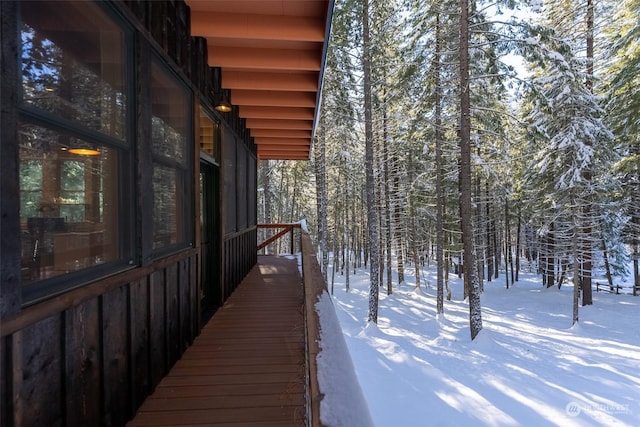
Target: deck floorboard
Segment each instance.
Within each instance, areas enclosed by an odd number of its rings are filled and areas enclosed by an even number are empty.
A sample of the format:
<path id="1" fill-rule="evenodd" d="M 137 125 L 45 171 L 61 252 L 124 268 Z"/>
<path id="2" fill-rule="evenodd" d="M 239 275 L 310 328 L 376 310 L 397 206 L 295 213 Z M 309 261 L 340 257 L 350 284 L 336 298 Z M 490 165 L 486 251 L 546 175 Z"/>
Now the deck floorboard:
<path id="1" fill-rule="evenodd" d="M 296 261 L 280 257 L 260 256 L 258 262 L 227 301 L 204 327 L 194 342 L 146 400 L 128 426 L 230 426 L 302 426 L 306 425 L 305 388 L 305 347 L 302 282 Z"/>

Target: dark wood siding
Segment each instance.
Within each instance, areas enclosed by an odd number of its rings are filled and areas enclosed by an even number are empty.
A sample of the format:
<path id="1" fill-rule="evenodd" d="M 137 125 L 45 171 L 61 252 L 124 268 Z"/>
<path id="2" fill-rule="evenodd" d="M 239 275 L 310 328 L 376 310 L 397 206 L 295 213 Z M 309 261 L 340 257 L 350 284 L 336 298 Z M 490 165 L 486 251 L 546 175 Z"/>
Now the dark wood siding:
<path id="1" fill-rule="evenodd" d="M 131 357 L 132 370 L 130 379 L 131 383 L 131 409 L 135 409 L 143 402 L 144 398 L 151 389 L 150 382 L 150 365 L 148 362 L 150 355 L 150 338 L 149 281 L 147 276 L 130 284 L 130 297 L 132 302 L 130 305 L 130 322 L 129 326 Z"/>
<path id="2" fill-rule="evenodd" d="M 105 291 L 89 297 L 85 288 L 69 293 L 69 307 L 40 319 L 34 310 L 57 310 L 56 304 L 48 302 L 26 309 L 24 315 L 36 319 L 33 323 L 22 327 L 19 317 L 3 325 L 1 381 L 3 393 L 0 418 L 3 426 L 69 426 L 92 425 L 121 426 L 126 422 L 194 339 L 198 319 L 195 300 L 197 283 L 193 272 L 197 258 L 193 250 L 176 261 L 157 265 L 158 269 L 147 276 L 136 278 L 119 286 L 97 283 L 88 287 L 104 287 Z M 128 275 L 139 275 L 140 270 L 134 270 Z M 15 402 L 10 396 L 15 393 Z"/>
<path id="3" fill-rule="evenodd" d="M 13 344 L 11 349 L 12 353 L 5 356 L 14 361 L 14 370 L 7 373 L 15 387 L 14 392 L 16 397 L 15 410 L 13 421 L 16 426 L 22 425 L 29 426 L 43 426 L 64 425 L 66 408 L 62 405 L 65 385 L 61 382 L 64 376 L 65 361 L 63 357 L 63 314 L 49 317 L 30 326 L 12 336 Z"/>
<path id="4" fill-rule="evenodd" d="M 61 317 L 63 332 L 62 342 L 64 347 L 64 367 L 63 388 L 64 392 L 56 397 L 64 396 L 66 405 L 66 425 L 88 425 L 101 418 L 100 397 L 101 387 L 95 387 L 101 383 L 101 360 L 102 346 L 100 341 L 101 327 L 100 323 L 101 297 L 97 297 L 86 301 L 65 311 Z M 33 343 L 38 343 L 37 338 Z"/>
<path id="5" fill-rule="evenodd" d="M 132 373 L 130 369 L 129 333 L 131 322 L 129 311 L 129 297 L 131 290 L 131 285 L 126 285 L 104 294 L 102 306 L 103 356 L 104 388 L 104 407 L 113 409 L 104 413 L 104 426 L 122 425 L 127 421 L 126 417 L 130 409 L 131 393 L 128 380 Z"/>

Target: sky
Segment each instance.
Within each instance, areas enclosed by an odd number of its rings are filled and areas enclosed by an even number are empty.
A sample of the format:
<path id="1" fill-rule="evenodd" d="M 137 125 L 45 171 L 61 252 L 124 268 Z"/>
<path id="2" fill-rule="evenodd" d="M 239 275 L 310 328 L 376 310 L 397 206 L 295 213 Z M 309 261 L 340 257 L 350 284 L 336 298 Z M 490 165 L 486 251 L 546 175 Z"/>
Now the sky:
<path id="1" fill-rule="evenodd" d="M 451 274 L 452 301 L 445 301 L 445 315 L 436 315 L 435 269 L 424 267 L 421 275 L 428 280 L 416 291 L 413 269 L 406 270 L 406 283 L 396 287 L 389 297 L 381 288 L 378 324 L 366 323 L 369 281 L 367 271 L 360 270 L 350 276 L 350 292 L 345 292 L 344 277 L 336 274 L 333 297 L 326 292 L 316 304 L 322 329 L 318 361 L 320 389 L 326 395 L 321 404 L 321 420 L 328 426 L 362 427 L 463 426 L 551 426 L 574 427 L 599 426 L 640 426 L 640 296 L 630 296 L 631 288 L 623 288 L 620 295 L 594 291 L 594 305 L 580 308 L 580 322 L 572 326 L 572 285 L 543 289 L 539 276 L 524 271 L 516 285 L 506 289 L 503 274 L 497 281 L 487 282 L 481 296 L 483 329 L 475 340 L 470 339 L 467 302 L 462 301 L 462 280 Z M 630 280 L 617 279 L 616 284 L 631 287 Z"/>

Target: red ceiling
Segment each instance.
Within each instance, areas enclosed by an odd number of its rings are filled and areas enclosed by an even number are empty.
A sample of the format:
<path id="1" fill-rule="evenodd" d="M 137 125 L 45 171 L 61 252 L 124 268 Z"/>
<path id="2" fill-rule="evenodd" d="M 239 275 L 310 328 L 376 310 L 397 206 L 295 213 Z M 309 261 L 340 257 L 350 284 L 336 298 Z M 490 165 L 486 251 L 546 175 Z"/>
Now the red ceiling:
<path id="1" fill-rule="evenodd" d="M 220 67 L 222 71 L 222 89 L 230 89 L 232 106 L 239 108 L 239 116 L 244 118 L 258 149 L 258 159 L 309 159 L 311 143 L 314 130 L 319 88 L 325 59 L 327 32 L 333 6 L 333 0 L 186 0 L 191 10 L 191 31 L 193 36 L 206 37 L 208 46 L 208 62 L 210 67 Z"/>

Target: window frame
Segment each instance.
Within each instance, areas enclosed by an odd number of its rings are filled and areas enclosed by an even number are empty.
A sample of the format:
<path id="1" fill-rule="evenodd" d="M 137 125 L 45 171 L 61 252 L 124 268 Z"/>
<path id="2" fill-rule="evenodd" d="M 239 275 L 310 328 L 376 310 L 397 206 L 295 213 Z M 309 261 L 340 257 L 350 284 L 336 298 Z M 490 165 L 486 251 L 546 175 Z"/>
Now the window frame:
<path id="1" fill-rule="evenodd" d="M 26 103 L 23 96 L 23 77 L 16 79 L 18 99 L 17 107 L 18 123 L 42 127 L 51 131 L 66 134 L 76 138 L 93 141 L 97 144 L 105 146 L 118 153 L 117 188 L 118 209 L 116 215 L 118 226 L 117 234 L 118 242 L 118 257 L 113 260 L 56 276 L 35 281 L 20 286 L 23 308 L 66 292 L 85 286 L 94 281 L 135 267 L 136 248 L 135 239 L 137 226 L 135 222 L 136 214 L 134 170 L 135 164 L 136 119 L 135 30 L 112 6 L 102 2 L 91 2 L 95 7 L 99 8 L 112 23 L 120 29 L 123 42 L 123 92 L 126 97 L 125 127 L 124 140 L 85 126 L 80 121 L 61 117 Z M 22 47 L 21 36 L 23 24 L 21 9 L 18 8 L 17 37 L 20 52 L 16 62 L 19 77 L 22 71 Z"/>
<path id="2" fill-rule="evenodd" d="M 194 163 L 194 114 L 194 102 L 195 96 L 192 90 L 167 62 L 160 53 L 152 49 L 148 59 L 148 69 L 149 77 L 146 81 L 148 86 L 147 91 L 149 95 L 148 115 L 145 119 L 149 130 L 149 141 L 141 143 L 149 149 L 149 161 L 139 166 L 144 169 L 146 165 L 149 170 L 145 172 L 149 174 L 150 197 L 143 204 L 142 210 L 150 215 L 143 215 L 143 220 L 147 219 L 150 223 L 148 227 L 142 227 L 150 230 L 146 238 L 151 239 L 146 246 L 150 251 L 150 256 L 143 264 L 183 250 L 194 247 L 195 228 L 194 224 L 195 200 L 195 191 L 193 187 Z M 153 124 L 153 118 L 151 100 L 152 96 L 152 74 L 154 64 L 184 92 L 186 96 L 185 109 L 186 117 L 185 121 L 186 127 L 184 154 L 184 160 L 183 165 L 178 161 L 154 152 L 152 136 Z M 182 240 L 157 248 L 153 247 L 155 241 L 153 196 L 154 192 L 153 177 L 156 165 L 180 172 L 181 176 L 181 188 L 177 189 L 183 196 L 180 206 L 182 210 L 181 214 L 184 219 L 181 225 Z"/>

